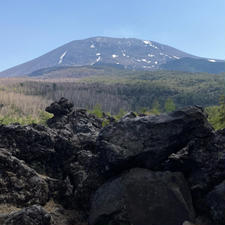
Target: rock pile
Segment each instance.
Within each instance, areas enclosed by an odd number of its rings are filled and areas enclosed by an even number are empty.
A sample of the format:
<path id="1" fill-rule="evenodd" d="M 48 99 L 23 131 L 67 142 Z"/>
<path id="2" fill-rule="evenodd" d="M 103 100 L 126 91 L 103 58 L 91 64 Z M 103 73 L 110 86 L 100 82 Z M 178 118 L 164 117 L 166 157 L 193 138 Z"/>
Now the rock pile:
<path id="1" fill-rule="evenodd" d="M 17 124 L 9 125 L 0 125 L 0 224 L 9 225 L 37 225 L 41 224 L 70 225 L 132 225 L 178 225 L 195 223 L 201 225 L 224 225 L 225 214 L 225 130 L 215 132 L 207 121 L 207 117 L 202 108 L 195 106 L 176 111 L 172 113 L 155 116 L 137 116 L 133 113 L 128 114 L 118 121 L 111 120 L 109 125 L 102 127 L 102 120 L 82 109 L 74 110 L 73 106 L 67 99 L 63 98 L 53 103 L 45 110 L 55 115 L 47 123 L 47 127 L 37 125 L 21 126 Z"/>

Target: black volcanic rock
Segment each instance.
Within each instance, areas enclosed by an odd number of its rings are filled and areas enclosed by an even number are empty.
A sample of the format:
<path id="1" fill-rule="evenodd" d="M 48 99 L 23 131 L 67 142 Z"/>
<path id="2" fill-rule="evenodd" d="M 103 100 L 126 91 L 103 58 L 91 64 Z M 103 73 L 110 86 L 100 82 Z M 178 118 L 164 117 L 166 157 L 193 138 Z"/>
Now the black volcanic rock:
<path id="1" fill-rule="evenodd" d="M 49 197 L 49 193 L 48 186 L 44 179 L 37 174 L 34 170 L 30 168 L 22 161 L 11 155 L 8 151 L 4 149 L 0 149 L 0 202 L 8 203 L 13 204 L 20 207 L 23 206 L 27 206 L 33 204 L 39 204 L 43 205 L 47 202 Z"/>
<path id="2" fill-rule="evenodd" d="M 66 115 L 70 113 L 70 111 L 71 113 L 74 105 L 66 99 L 65 98 L 61 98 L 58 102 L 54 102 L 49 106 L 46 108 L 47 113 L 48 112 L 54 114 L 55 117 L 60 116 Z"/>
<path id="3" fill-rule="evenodd" d="M 49 106 L 47 110 L 55 115 L 47 121 L 48 127 L 33 124 L 24 126 L 18 124 L 6 125 L 0 125 L 0 223 L 7 220 L 7 224 L 21 223 L 28 224 L 44 224 L 42 215 L 47 215 L 40 209 L 30 211 L 26 209 L 7 215 L 3 209 L 7 208 L 9 203 L 12 208 L 32 206 L 34 204 L 39 204 L 51 211 L 48 205 L 59 204 L 52 215 L 59 221 L 66 221 L 70 224 L 80 221 L 87 225 L 87 219 L 90 214 L 90 223 L 96 225 L 123 224 L 135 224 L 139 225 L 152 224 L 181 224 L 185 221 L 195 222 L 191 198 L 197 216 L 213 222 L 207 224 L 211 225 L 215 224 L 222 225 L 224 220 L 224 203 L 225 157 L 225 130 L 215 132 L 207 121 L 207 116 L 202 108 L 195 106 L 176 111 L 172 113 L 155 116 L 137 116 L 132 112 L 125 115 L 121 120 L 117 121 L 105 114 L 104 116 L 110 121 L 109 125 L 102 127 L 102 120 L 82 109 L 74 110 L 71 103 L 63 98 Z M 90 212 L 91 202 L 93 207 Z M 165 218 L 171 218 L 167 222 Z M 77 218 L 72 216 L 77 214 Z"/>
<path id="4" fill-rule="evenodd" d="M 208 193 L 205 199 L 207 207 L 214 223 L 214 224 L 223 225 L 225 220 L 225 181 L 223 181 L 223 182 L 215 187 L 214 188 L 211 192 Z"/>
<path id="5" fill-rule="evenodd" d="M 14 156 L 20 159 L 25 161 L 28 165 L 36 170 L 40 173 L 49 175 L 51 177 L 63 177 L 63 162 L 67 160 L 72 158 L 80 147 L 79 141 L 73 137 L 73 135 L 64 132 L 61 136 L 57 131 L 43 126 L 37 125 L 19 126 L 21 125 L 0 125 L 0 147 L 5 148 Z"/>
<path id="6" fill-rule="evenodd" d="M 116 123 L 114 123 L 102 129 L 99 135 L 97 143 L 97 147 L 100 151 L 100 155 L 102 167 L 104 173 L 116 172 L 120 172 L 121 170 L 135 167 L 139 167 L 153 169 L 160 163 L 166 160 L 172 153 L 176 153 L 188 144 L 193 138 L 202 139 L 212 136 L 212 129 L 207 121 L 206 116 L 201 108 L 197 107 L 191 107 L 168 114 L 162 114 L 158 116 L 150 116 L 131 118 L 127 116 Z"/>
<path id="7" fill-rule="evenodd" d="M 222 182 L 225 178 L 225 130 L 221 130 L 214 133 L 214 135 L 209 138 L 198 140 L 194 139 L 190 142 L 188 146 L 189 158 L 195 163 L 196 167 L 193 173 L 200 175 L 195 178 L 197 179 L 192 178 L 193 185 L 201 184 L 201 183 L 206 185 L 210 188 Z"/>
<path id="8" fill-rule="evenodd" d="M 100 130 L 102 127 L 102 120 L 97 118 L 95 115 L 89 114 L 86 110 L 82 109 L 72 110 L 72 104 L 67 101 L 69 100 L 62 98 L 57 102 L 52 103 L 51 106 L 47 107 L 46 110 L 54 114 L 54 117 L 48 120 L 47 123 L 49 127 L 56 130 L 64 136 L 68 134 L 78 141 L 82 147 L 82 149 L 94 150 L 95 146 L 96 139 Z"/>
<path id="9" fill-rule="evenodd" d="M 66 171 L 68 175 L 70 181 L 74 189 L 72 198 L 68 199 L 67 207 L 69 208 L 74 205 L 79 205 L 80 209 L 85 210 L 83 211 L 88 212 L 90 208 L 90 200 L 92 196 L 96 190 L 100 185 L 104 183 L 105 179 L 103 177 L 100 173 L 99 166 L 99 159 L 98 155 L 95 154 L 90 151 L 82 150 L 77 154 L 77 159 L 70 163 L 68 166 Z"/>
<path id="10" fill-rule="evenodd" d="M 144 169 L 132 169 L 132 170 L 111 181 L 106 183 L 97 190 L 93 199 L 92 204 L 89 221 L 90 225 L 97 225 L 116 224 L 121 225 L 125 224 L 130 225 L 160 225 L 164 224 L 169 225 L 180 225 L 185 221 L 194 221 L 194 209 L 193 211 L 191 196 L 187 185 L 182 174 L 166 172 L 162 173 L 158 172 L 154 172 Z"/>
<path id="11" fill-rule="evenodd" d="M 4 225 L 51 225 L 51 217 L 42 207 L 37 205 L 33 205 L 33 206 L 25 208 L 19 211 L 8 215 L 8 216 L 3 224 Z"/>

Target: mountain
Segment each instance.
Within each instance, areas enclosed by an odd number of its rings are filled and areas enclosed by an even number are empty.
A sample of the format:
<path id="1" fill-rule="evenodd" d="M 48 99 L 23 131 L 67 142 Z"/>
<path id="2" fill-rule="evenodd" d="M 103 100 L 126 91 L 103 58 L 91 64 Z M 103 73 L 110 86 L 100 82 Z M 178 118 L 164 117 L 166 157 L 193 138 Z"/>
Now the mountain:
<path id="1" fill-rule="evenodd" d="M 225 62 L 223 61 L 217 61 L 213 59 L 198 59 L 188 58 L 184 57 L 176 60 L 173 60 L 161 65 L 161 69 L 179 71 L 186 71 L 195 73 L 196 72 L 218 73 L 220 73 L 225 72 Z"/>
<path id="2" fill-rule="evenodd" d="M 80 66 L 103 65 L 109 65 L 115 67 L 125 68 L 135 70 L 160 70 L 162 65 L 167 67 L 168 63 L 184 58 L 189 58 L 193 60 L 199 59 L 199 57 L 191 55 L 166 45 L 161 44 L 153 41 L 145 40 L 141 40 L 133 38 L 119 38 L 97 37 L 80 40 L 76 40 L 66 44 L 46 54 L 35 59 L 1 72 L 0 77 L 7 76 L 23 76 L 38 71 L 48 68 L 54 68 L 55 72 L 60 67 L 75 67 Z"/>
<path id="3" fill-rule="evenodd" d="M 171 60 L 186 57 L 196 58 L 196 57 L 173 48 L 156 42 L 131 38 L 119 38 L 97 37 L 82 40 L 78 40 L 70 42 L 46 54 L 35 59 L 4 71 L 0 73 L 0 76 L 22 76 L 44 68 L 60 66 L 78 66 L 100 64 L 113 64 L 122 65 L 126 68 L 137 69 L 146 69 L 150 70 L 155 69 L 159 69 L 159 65 L 167 62 Z"/>

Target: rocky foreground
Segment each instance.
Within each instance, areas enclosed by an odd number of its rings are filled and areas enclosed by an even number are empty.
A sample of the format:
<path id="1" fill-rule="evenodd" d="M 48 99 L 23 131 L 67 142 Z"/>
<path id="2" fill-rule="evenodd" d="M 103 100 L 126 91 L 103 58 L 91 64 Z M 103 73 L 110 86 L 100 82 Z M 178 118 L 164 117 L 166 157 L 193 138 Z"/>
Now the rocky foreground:
<path id="1" fill-rule="evenodd" d="M 119 122 L 115 121 L 102 128 L 102 121 L 84 110 L 74 110 L 72 104 L 62 98 L 59 102 L 55 102 L 45 109 L 55 115 L 47 123 L 47 127 L 36 125 L 22 126 L 15 124 L 7 126 L 0 124 L 0 225 L 87 225 L 185 225 L 194 223 L 200 225 L 225 225 L 225 130 L 215 132 L 207 121 L 207 116 L 200 107 L 190 107 L 168 114 L 164 114 L 157 116 L 137 116 L 133 113 L 126 114 Z"/>

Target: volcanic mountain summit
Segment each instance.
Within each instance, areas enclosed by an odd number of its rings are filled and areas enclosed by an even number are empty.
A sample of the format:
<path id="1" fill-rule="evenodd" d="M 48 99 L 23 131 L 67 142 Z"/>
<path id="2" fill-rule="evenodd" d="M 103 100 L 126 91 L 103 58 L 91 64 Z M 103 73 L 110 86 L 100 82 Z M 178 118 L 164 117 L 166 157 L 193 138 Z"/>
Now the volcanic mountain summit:
<path id="1" fill-rule="evenodd" d="M 138 69 L 147 70 L 168 69 L 173 70 L 173 66 L 179 70 L 182 70 L 183 61 L 181 61 L 181 67 L 176 65 L 180 63 L 180 59 L 189 58 L 189 65 L 196 64 L 196 60 L 203 60 L 203 65 L 199 70 L 207 64 L 208 67 L 217 66 L 217 63 L 225 63 L 223 62 L 218 62 L 214 59 L 203 59 L 199 57 L 191 55 L 166 45 L 161 44 L 153 41 L 136 39 L 134 38 L 119 38 L 97 37 L 80 40 L 76 40 L 66 44 L 42 56 L 4 71 L 0 73 L 0 76 L 20 76 L 27 75 L 35 71 L 46 68 L 59 67 L 70 67 L 98 65 L 108 65 L 119 66 L 126 69 Z M 209 72 L 204 70 L 199 72 Z M 177 63 L 170 63 L 175 62 Z"/>

